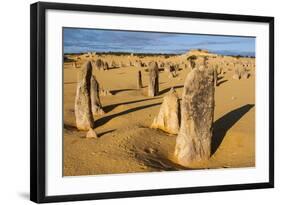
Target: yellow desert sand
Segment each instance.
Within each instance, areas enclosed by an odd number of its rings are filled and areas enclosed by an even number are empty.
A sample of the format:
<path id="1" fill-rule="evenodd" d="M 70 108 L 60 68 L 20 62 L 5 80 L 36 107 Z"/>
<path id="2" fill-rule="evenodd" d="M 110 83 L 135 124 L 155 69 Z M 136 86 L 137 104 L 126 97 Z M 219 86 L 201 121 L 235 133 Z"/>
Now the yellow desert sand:
<path id="1" fill-rule="evenodd" d="M 193 169 L 227 168 L 250 167 L 255 166 L 255 58 L 224 56 L 215 54 L 200 50 L 193 50 L 181 55 L 127 55 L 86 53 L 82 54 L 71 54 L 65 55 L 64 68 L 64 135 L 63 148 L 64 176 L 108 174 L 142 172 L 187 170 Z M 215 93 L 214 121 L 211 156 L 209 160 L 186 166 L 179 165 L 175 159 L 174 154 L 177 135 L 167 133 L 161 130 L 151 128 L 154 119 L 158 113 L 164 98 L 172 87 L 181 101 L 183 87 L 186 77 L 191 70 L 190 62 L 186 59 L 191 56 L 196 58 L 196 66 L 201 66 L 201 59 L 208 59 L 208 66 L 213 67 L 219 71 Z M 87 132 L 77 130 L 75 121 L 74 106 L 77 83 L 77 72 L 84 63 L 88 61 L 96 62 L 99 58 L 108 63 L 106 70 L 93 68 L 93 74 L 98 82 L 101 90 L 100 99 L 104 114 L 94 115 L 94 129 L 98 138 L 86 138 Z M 148 77 L 147 66 L 150 62 L 157 62 L 159 66 L 159 94 L 153 97 L 148 97 L 147 93 L 148 87 Z M 167 72 L 161 65 L 168 63 L 178 65 L 176 73 Z M 242 68 L 247 70 L 247 76 L 242 76 L 237 77 L 237 72 Z M 138 71 L 142 73 L 142 88 L 138 89 Z M 119 65 L 113 67 L 112 62 Z"/>

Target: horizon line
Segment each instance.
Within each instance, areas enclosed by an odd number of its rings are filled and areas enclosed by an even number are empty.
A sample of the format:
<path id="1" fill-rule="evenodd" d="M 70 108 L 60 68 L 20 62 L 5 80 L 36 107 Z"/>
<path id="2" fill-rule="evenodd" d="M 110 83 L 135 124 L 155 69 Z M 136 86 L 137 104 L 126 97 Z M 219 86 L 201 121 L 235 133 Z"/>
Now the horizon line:
<path id="1" fill-rule="evenodd" d="M 91 50 L 93 51 L 72 52 L 65 52 L 62 54 L 84 54 L 88 53 L 107 54 L 135 54 L 140 55 L 144 54 L 153 55 L 180 55 L 185 54 L 193 50 L 196 51 L 207 51 L 207 53 L 215 54 L 225 56 L 232 56 L 255 57 L 255 52 L 247 52 L 249 51 L 242 52 L 245 54 L 241 54 L 241 52 L 242 51 L 236 51 L 238 52 L 232 51 L 223 50 L 219 51 L 215 51 L 204 49 L 190 49 L 183 52 L 176 52 L 172 53 L 168 52 L 140 52 L 122 51 L 97 51 Z"/>

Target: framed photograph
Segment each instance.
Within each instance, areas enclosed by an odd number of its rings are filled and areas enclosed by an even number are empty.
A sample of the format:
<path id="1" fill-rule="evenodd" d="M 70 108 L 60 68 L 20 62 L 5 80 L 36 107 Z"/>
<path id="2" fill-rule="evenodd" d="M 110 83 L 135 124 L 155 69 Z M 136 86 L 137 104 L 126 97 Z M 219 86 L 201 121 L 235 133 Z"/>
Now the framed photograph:
<path id="1" fill-rule="evenodd" d="M 32 201 L 40 203 L 51 202 L 116 198 L 251 189 L 274 188 L 274 17 L 221 14 L 166 10 L 39 2 L 31 5 L 31 128 L 31 140 L 30 197 Z"/>

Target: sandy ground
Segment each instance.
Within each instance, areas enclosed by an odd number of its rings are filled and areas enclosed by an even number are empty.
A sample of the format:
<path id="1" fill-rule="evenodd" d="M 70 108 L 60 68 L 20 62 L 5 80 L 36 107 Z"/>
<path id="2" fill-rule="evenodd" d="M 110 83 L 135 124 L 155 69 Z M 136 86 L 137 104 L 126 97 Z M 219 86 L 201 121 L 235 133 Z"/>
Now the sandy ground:
<path id="1" fill-rule="evenodd" d="M 246 167 L 255 166 L 255 77 L 254 58 L 243 58 L 235 59 L 231 57 L 214 57 L 210 63 L 240 61 L 250 62 L 250 71 L 251 75 L 249 79 L 234 80 L 232 77 L 234 72 L 231 65 L 225 66 L 225 74 L 215 92 L 215 112 L 214 133 L 212 145 L 212 155 L 209 161 L 188 167 L 183 167 L 175 163 L 173 157 L 176 135 L 171 135 L 159 130 L 151 129 L 150 126 L 154 118 L 158 113 L 164 95 L 174 86 L 180 98 L 184 81 L 190 69 L 182 69 L 178 72 L 178 76 L 170 79 L 167 72 L 160 71 L 160 95 L 153 98 L 146 96 L 148 75 L 143 69 L 130 66 L 117 68 L 106 71 L 93 70 L 102 88 L 110 90 L 113 95 L 100 97 L 106 115 L 100 116 L 95 116 L 95 130 L 98 135 L 99 139 L 85 139 L 86 132 L 78 131 L 75 126 L 74 103 L 76 87 L 77 69 L 73 68 L 72 63 L 64 62 L 64 154 L 64 176 L 138 172 L 167 171 L 189 169 Z M 142 70 L 144 88 L 140 90 L 136 89 L 137 70 Z M 127 57 L 106 56 L 103 58 L 120 59 L 138 59 L 134 56 Z M 162 57 L 145 57 L 144 60 L 168 60 Z M 175 62 L 182 60 L 184 56 L 178 56 L 167 59 Z M 87 58 L 80 58 L 81 65 Z"/>

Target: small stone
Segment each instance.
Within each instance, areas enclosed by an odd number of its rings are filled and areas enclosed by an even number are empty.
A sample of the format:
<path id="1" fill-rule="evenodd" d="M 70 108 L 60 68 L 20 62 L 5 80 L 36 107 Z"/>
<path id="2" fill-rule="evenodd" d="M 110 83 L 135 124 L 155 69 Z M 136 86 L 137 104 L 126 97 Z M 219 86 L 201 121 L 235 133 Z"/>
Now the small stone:
<path id="1" fill-rule="evenodd" d="M 153 148 L 149 147 L 150 148 L 146 148 L 145 151 L 147 153 L 148 153 L 152 154 L 157 152 L 157 150 Z"/>
<path id="2" fill-rule="evenodd" d="M 86 138 L 92 138 L 97 139 L 98 137 L 95 131 L 94 131 L 91 127 L 87 133 Z"/>

